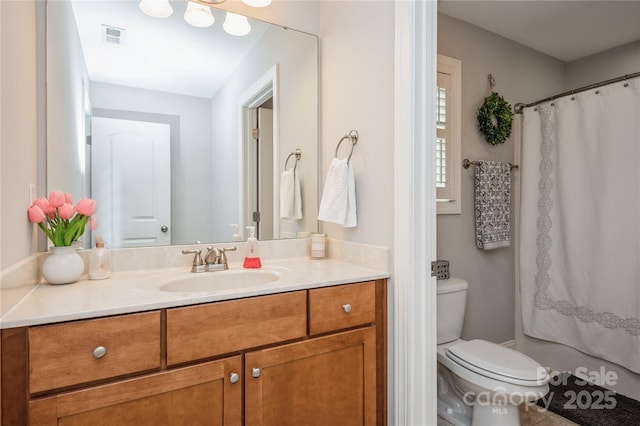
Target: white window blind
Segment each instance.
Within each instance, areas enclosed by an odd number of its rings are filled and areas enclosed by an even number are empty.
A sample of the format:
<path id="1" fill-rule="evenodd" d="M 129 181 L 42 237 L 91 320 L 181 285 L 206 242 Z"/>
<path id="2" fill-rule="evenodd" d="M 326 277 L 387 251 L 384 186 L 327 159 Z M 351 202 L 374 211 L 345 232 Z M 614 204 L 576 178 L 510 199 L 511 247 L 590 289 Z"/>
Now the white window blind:
<path id="1" fill-rule="evenodd" d="M 448 100 L 451 95 L 451 75 L 446 73 L 438 72 L 437 77 L 437 106 L 436 129 L 436 177 L 437 199 L 442 200 L 450 200 L 455 198 L 454 191 L 452 186 L 453 180 L 448 174 L 453 168 L 449 152 L 454 150 L 448 148 L 453 139 L 451 134 L 453 130 L 451 125 L 447 125 L 447 106 L 453 103 Z"/>
<path id="2" fill-rule="evenodd" d="M 447 155 L 446 138 L 446 87 L 438 87 L 436 93 L 437 98 L 436 100 L 437 104 L 436 113 L 437 114 L 436 121 L 436 188 L 445 188 L 447 183 L 447 168 L 446 159 Z"/>
<path id="3" fill-rule="evenodd" d="M 437 212 L 441 214 L 461 214 L 461 129 L 460 122 L 461 100 L 461 61 L 438 54 L 438 63 L 436 101 L 436 114 L 435 165 Z"/>

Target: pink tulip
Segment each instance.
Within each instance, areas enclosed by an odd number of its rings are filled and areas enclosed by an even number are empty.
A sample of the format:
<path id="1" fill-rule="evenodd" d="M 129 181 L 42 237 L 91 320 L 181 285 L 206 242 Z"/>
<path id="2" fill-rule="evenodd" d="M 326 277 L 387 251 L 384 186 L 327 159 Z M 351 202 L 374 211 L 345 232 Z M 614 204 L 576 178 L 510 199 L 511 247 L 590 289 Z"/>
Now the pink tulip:
<path id="1" fill-rule="evenodd" d="M 67 193 L 65 193 L 65 203 L 72 204 L 73 206 L 73 202 L 71 194 Z"/>
<path id="2" fill-rule="evenodd" d="M 80 214 L 86 216 L 91 216 L 96 213 L 97 207 L 97 203 L 93 200 L 89 198 L 82 198 L 76 206 L 76 211 Z"/>
<path id="3" fill-rule="evenodd" d="M 65 202 L 65 193 L 64 193 L 60 191 L 54 191 L 49 194 L 49 198 L 48 200 L 52 207 L 55 208 L 61 207 Z"/>
<path id="4" fill-rule="evenodd" d="M 34 205 L 38 206 L 44 213 L 46 215 L 50 214 L 50 213 L 54 212 L 54 209 L 49 202 L 47 198 L 44 197 L 37 199 L 34 201 Z"/>
<path id="5" fill-rule="evenodd" d="M 98 224 L 98 220 L 97 217 L 93 216 L 89 221 L 89 229 L 93 231 L 97 228 Z"/>
<path id="6" fill-rule="evenodd" d="M 75 209 L 73 205 L 71 204 L 66 203 L 59 207 L 58 210 L 60 218 L 64 220 L 69 219 L 73 217 L 75 213 Z"/>
<path id="7" fill-rule="evenodd" d="M 27 211 L 29 220 L 33 223 L 39 223 L 43 222 L 46 218 L 46 216 L 44 212 L 43 212 L 41 208 L 34 204 L 34 205 L 30 206 Z"/>

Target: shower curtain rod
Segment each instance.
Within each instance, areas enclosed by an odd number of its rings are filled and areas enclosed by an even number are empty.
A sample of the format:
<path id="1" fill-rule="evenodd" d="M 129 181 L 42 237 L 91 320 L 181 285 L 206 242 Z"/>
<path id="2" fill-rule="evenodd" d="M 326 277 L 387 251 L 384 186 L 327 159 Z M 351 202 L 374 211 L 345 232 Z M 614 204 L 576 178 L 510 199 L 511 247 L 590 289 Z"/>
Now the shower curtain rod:
<path id="1" fill-rule="evenodd" d="M 521 114 L 524 108 L 535 106 L 542 103 L 557 99 L 562 97 L 592 89 L 625 80 L 633 78 L 640 76 L 640 72 L 636 72 L 631 74 L 630 74 L 593 84 L 568 91 L 559 94 L 537 101 L 527 104 L 522 103 L 518 103 L 514 105 L 514 110 L 516 114 Z"/>

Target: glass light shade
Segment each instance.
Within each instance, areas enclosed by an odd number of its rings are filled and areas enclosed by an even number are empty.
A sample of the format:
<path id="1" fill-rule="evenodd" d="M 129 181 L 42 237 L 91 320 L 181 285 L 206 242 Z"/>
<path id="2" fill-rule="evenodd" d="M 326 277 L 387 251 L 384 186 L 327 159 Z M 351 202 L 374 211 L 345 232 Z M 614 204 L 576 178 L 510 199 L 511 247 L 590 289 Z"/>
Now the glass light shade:
<path id="1" fill-rule="evenodd" d="M 255 7 L 265 7 L 271 4 L 272 0 L 242 0 L 242 2 L 250 6 Z"/>
<path id="2" fill-rule="evenodd" d="M 140 0 L 139 7 L 146 15 L 157 18 L 164 18 L 168 17 L 172 14 L 173 10 L 168 0 Z"/>
<path id="3" fill-rule="evenodd" d="M 227 11 L 225 21 L 223 27 L 226 32 L 231 35 L 238 36 L 243 36 L 247 34 L 251 31 L 251 27 L 246 17 L 229 12 Z"/>
<path id="4" fill-rule="evenodd" d="M 186 22 L 195 27 L 204 28 L 213 25 L 214 21 L 214 17 L 209 7 L 201 4 L 189 1 L 187 3 L 187 8 L 184 14 L 184 18 Z"/>

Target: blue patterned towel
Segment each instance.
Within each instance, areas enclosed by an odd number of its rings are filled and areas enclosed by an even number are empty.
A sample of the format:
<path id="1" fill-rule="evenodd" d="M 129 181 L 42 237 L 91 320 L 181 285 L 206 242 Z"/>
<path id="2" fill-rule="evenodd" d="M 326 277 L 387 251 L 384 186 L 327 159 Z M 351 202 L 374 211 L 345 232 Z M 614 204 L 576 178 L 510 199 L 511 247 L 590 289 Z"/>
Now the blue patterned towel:
<path id="1" fill-rule="evenodd" d="M 506 163 L 490 161 L 479 161 L 475 168 L 475 214 L 476 246 L 481 249 L 488 250 L 510 246 L 510 209 L 511 171 L 510 164 Z"/>

